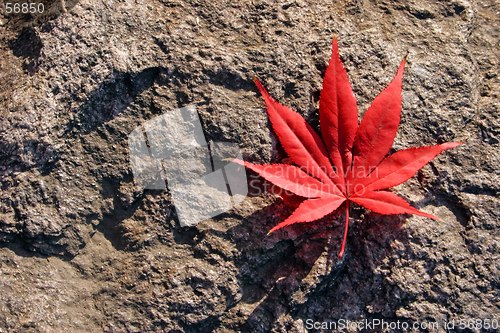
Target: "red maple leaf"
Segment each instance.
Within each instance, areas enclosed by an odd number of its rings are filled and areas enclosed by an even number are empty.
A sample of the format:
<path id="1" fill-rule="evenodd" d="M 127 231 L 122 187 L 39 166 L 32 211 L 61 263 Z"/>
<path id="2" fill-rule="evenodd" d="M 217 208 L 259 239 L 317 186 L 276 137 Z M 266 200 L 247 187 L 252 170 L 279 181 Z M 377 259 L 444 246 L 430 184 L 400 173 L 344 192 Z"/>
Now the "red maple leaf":
<path id="1" fill-rule="evenodd" d="M 270 233 L 286 226 L 302 222 L 312 222 L 333 212 L 343 205 L 345 212 L 345 224 L 343 240 L 339 253 L 339 259 L 343 256 L 349 226 L 349 203 L 355 203 L 379 214 L 415 214 L 434 219 L 439 218 L 418 210 L 394 193 L 384 190 L 400 184 L 412 177 L 421 168 L 437 155 L 445 150 L 458 146 L 460 143 L 453 142 L 436 145 L 404 149 L 387 156 L 395 138 L 400 120 L 402 98 L 401 94 L 403 73 L 406 61 L 403 59 L 393 80 L 374 100 L 358 125 L 357 103 L 338 52 L 338 44 L 335 37 L 332 44 L 332 57 L 327 68 L 320 97 L 319 108 L 321 136 L 310 126 L 302 116 L 274 100 L 265 89 L 259 80 L 254 80 L 266 103 L 267 111 L 272 127 L 284 149 L 294 164 L 269 164 L 259 165 L 239 160 L 234 161 L 243 165 L 255 172 L 271 183 L 304 199 L 288 218 L 271 229 Z"/>

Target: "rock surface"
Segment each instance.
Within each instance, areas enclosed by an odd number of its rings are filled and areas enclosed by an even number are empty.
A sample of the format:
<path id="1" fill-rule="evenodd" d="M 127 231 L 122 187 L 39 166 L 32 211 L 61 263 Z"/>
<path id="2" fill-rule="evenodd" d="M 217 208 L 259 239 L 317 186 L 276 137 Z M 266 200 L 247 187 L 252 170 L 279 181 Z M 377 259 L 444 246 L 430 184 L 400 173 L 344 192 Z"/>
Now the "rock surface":
<path id="1" fill-rule="evenodd" d="M 0 116 L 0 332 L 228 332 L 304 332 L 308 318 L 317 321 L 372 318 L 423 322 L 459 319 L 499 319 L 498 296 L 499 147 L 498 4 L 494 1 L 304 1 L 192 1 L 170 0 L 112 1 L 43 1 L 48 9 L 43 15 L 2 17 L 0 29 Z M 362 111 L 391 79 L 402 56 L 410 51 L 404 84 L 402 121 L 394 149 L 446 141 L 462 141 L 466 144 L 435 159 L 412 180 L 396 189 L 415 205 L 442 218 L 439 223 L 415 216 L 383 217 L 355 210 L 348 255 L 341 264 L 330 260 L 339 243 L 340 225 L 328 221 L 294 227 L 265 238 L 266 231 L 291 211 L 272 195 L 251 196 L 231 211 L 187 229 L 178 225 L 168 191 L 144 190 L 134 185 L 128 157 L 127 135 L 143 122 L 167 111 L 189 104 L 196 104 L 208 140 L 237 142 L 249 161 L 266 162 L 276 158 L 275 146 L 252 77 L 259 76 L 277 99 L 295 108 L 316 126 L 319 93 L 333 33 L 340 37 L 340 49 Z"/>

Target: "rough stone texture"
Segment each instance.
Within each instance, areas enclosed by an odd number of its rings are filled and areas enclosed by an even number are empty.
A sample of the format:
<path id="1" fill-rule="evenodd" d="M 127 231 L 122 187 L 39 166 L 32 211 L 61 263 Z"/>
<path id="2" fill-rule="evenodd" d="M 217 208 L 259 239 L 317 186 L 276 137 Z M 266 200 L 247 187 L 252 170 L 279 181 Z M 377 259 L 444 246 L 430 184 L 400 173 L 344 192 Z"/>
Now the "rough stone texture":
<path id="1" fill-rule="evenodd" d="M 498 2 L 492 1 L 276 1 L 190 1 L 170 0 L 114 1 L 45 1 L 47 13 L 37 16 L 2 17 L 0 55 L 0 286 L 0 332 L 207 332 L 211 331 L 304 332 L 306 319 L 319 320 L 377 318 L 407 321 L 498 318 L 499 158 Z M 317 107 L 322 78 L 330 53 L 331 35 L 339 34 L 341 52 L 362 111 L 389 81 L 405 51 L 410 50 L 404 84 L 402 121 L 394 149 L 451 140 L 464 141 L 465 145 L 434 160 L 412 180 L 396 189 L 415 205 L 442 218 L 439 223 L 418 217 L 382 217 L 356 209 L 347 256 L 342 264 L 330 259 L 338 246 L 340 229 L 329 221 L 292 227 L 267 238 L 264 233 L 291 211 L 271 195 L 251 196 L 234 210 L 190 228 L 179 228 L 167 191 L 142 190 L 134 185 L 128 162 L 127 134 L 141 123 L 171 109 L 190 104 L 197 105 L 208 140 L 239 142 L 247 159 L 263 163 L 276 157 L 276 146 L 251 77 L 258 75 L 276 98 L 298 110 L 317 126 Z"/>

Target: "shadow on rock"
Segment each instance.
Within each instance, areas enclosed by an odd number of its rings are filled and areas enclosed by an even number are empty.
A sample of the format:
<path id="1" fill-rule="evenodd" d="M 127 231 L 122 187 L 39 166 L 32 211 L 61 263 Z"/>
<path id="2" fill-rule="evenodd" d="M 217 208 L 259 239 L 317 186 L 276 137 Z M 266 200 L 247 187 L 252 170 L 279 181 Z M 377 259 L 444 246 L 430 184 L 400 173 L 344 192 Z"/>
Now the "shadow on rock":
<path id="1" fill-rule="evenodd" d="M 387 286 L 385 279 L 373 271 L 383 263 L 388 253 L 388 244 L 397 239 L 406 249 L 409 240 L 402 226 L 406 218 L 401 216 L 383 217 L 373 214 L 366 216 L 361 224 L 359 211 L 354 211 L 346 253 L 340 261 L 337 256 L 342 236 L 342 219 L 337 216 L 329 216 L 315 223 L 303 223 L 286 228 L 269 236 L 265 236 L 269 229 L 291 213 L 291 209 L 286 207 L 282 202 L 277 202 L 256 212 L 239 225 L 228 231 L 242 254 L 237 263 L 240 271 L 239 278 L 242 294 L 241 303 L 246 303 L 251 310 L 238 329 L 256 332 L 267 332 L 277 325 L 276 321 L 285 314 L 304 322 L 308 319 L 324 320 L 332 313 L 338 314 L 338 318 L 349 317 L 352 313 L 352 319 L 359 319 L 359 313 L 348 309 L 351 304 L 360 304 L 363 309 L 367 308 L 374 309 L 374 318 L 385 313 L 388 294 L 398 286 Z M 408 301 L 401 291 L 401 303 Z"/>
<path id="2" fill-rule="evenodd" d="M 308 298 L 322 292 L 325 287 L 334 284 L 337 278 L 342 276 L 345 265 L 349 260 L 349 255 L 344 256 L 344 260 L 338 261 L 336 244 L 340 244 L 342 226 L 336 222 L 337 218 L 331 215 L 315 223 L 308 223 L 298 224 L 266 236 L 269 229 L 290 214 L 292 210 L 283 203 L 279 201 L 254 213 L 241 224 L 228 231 L 236 243 L 241 255 L 237 263 L 240 271 L 239 278 L 242 294 L 241 302 L 249 305 L 258 304 L 251 313 L 242 325 L 241 329 L 257 332 L 266 332 L 270 330 L 276 318 L 306 304 Z"/>
<path id="3" fill-rule="evenodd" d="M 144 91 L 150 88 L 158 77 L 163 69 L 159 67 L 150 67 L 136 73 L 115 72 L 104 82 L 89 95 L 86 101 L 77 111 L 76 117 L 69 124 L 65 134 L 73 133 L 84 134 L 94 131 L 100 126 L 122 113 L 135 99 L 139 95 Z"/>
<path id="4" fill-rule="evenodd" d="M 39 63 L 39 59 L 43 45 L 42 41 L 38 33 L 33 27 L 27 27 L 22 29 L 17 38 L 9 43 L 9 46 L 15 56 L 24 59 L 23 68 L 28 74 L 33 75 L 37 72 Z"/>

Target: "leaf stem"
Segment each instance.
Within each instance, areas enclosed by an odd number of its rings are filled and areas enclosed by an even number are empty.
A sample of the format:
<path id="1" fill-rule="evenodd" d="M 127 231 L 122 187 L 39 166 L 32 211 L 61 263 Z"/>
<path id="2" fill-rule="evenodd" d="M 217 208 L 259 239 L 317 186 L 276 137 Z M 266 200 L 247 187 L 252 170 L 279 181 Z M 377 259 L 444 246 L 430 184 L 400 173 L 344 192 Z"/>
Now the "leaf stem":
<path id="1" fill-rule="evenodd" d="M 346 208 L 345 223 L 344 234 L 342 243 L 341 248 L 338 255 L 339 259 L 342 259 L 344 253 L 346 241 L 347 239 L 348 230 L 349 222 L 349 201 L 346 201 Z"/>

